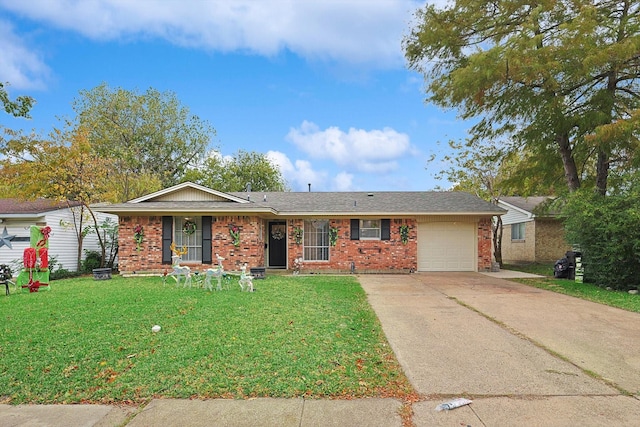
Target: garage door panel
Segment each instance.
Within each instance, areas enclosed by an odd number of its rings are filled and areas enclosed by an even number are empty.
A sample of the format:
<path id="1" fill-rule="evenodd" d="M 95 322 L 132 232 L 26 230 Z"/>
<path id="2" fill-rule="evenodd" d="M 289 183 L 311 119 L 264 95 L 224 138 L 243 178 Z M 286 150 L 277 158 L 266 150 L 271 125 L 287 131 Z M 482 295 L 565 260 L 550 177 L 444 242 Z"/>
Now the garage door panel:
<path id="1" fill-rule="evenodd" d="M 418 271 L 476 271 L 476 226 L 472 223 L 452 223 L 441 222 L 439 223 L 422 223 L 418 225 Z"/>

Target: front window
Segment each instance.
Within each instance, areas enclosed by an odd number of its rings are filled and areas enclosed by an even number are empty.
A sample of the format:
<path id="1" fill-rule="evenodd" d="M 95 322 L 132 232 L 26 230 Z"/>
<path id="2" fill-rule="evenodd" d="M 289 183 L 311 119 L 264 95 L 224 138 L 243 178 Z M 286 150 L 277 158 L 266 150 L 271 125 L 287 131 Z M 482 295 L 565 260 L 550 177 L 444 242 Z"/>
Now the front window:
<path id="1" fill-rule="evenodd" d="M 511 227 L 511 240 L 525 240 L 525 224 L 524 222 L 522 223 L 512 224 Z"/>
<path id="2" fill-rule="evenodd" d="M 174 241 L 177 247 L 181 249 L 184 245 L 187 249 L 187 253 L 181 256 L 183 262 L 202 262 L 202 221 L 201 217 L 174 217 Z"/>
<path id="3" fill-rule="evenodd" d="M 374 219 L 366 219 L 364 220 L 360 220 L 360 239 L 367 239 L 380 240 L 381 234 L 381 221 Z"/>
<path id="4" fill-rule="evenodd" d="M 329 261 L 329 224 L 327 220 L 313 220 L 304 222 L 304 231 L 303 235 L 304 245 L 303 252 L 305 261 Z"/>

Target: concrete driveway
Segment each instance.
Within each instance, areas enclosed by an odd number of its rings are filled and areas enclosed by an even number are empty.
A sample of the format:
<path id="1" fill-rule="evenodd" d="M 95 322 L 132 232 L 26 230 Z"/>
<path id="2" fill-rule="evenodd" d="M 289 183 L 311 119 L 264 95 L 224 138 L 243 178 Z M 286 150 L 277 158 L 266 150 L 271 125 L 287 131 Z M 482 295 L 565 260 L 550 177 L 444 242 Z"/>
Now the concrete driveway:
<path id="1" fill-rule="evenodd" d="M 407 376 L 424 400 L 413 405 L 414 423 L 418 426 L 511 426 L 515 425 L 584 426 L 638 426 L 640 421 L 640 315 L 477 273 L 420 273 L 411 275 L 361 275 L 359 279 Z M 438 412 L 433 409 L 440 403 L 456 397 L 466 397 L 473 400 L 472 405 L 449 411 Z"/>

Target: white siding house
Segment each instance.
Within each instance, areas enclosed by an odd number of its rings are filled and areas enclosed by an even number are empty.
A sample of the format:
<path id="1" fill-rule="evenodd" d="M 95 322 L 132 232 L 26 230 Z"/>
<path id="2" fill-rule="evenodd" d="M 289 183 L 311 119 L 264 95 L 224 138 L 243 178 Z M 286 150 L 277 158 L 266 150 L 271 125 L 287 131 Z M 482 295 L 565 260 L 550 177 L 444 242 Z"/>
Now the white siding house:
<path id="1" fill-rule="evenodd" d="M 49 242 L 49 259 L 56 258 L 56 269 L 61 268 L 71 271 L 77 271 L 79 267 L 77 261 L 78 242 L 74 226 L 74 211 L 77 218 L 80 207 L 78 203 L 54 202 L 42 199 L 34 201 L 22 201 L 14 199 L 0 199 L 0 236 L 5 236 L 0 247 L 0 264 L 9 264 L 17 275 L 16 266 L 22 259 L 24 250 L 30 246 L 30 227 L 34 225 L 40 227 L 49 226 L 51 230 Z M 85 259 L 85 250 L 94 250 L 101 252 L 97 237 L 93 234 L 89 234 L 84 238 L 82 258 Z M 109 217 L 117 224 L 119 218 L 115 215 L 95 212 L 99 223 Z M 85 221 L 85 226 L 91 223 Z"/>

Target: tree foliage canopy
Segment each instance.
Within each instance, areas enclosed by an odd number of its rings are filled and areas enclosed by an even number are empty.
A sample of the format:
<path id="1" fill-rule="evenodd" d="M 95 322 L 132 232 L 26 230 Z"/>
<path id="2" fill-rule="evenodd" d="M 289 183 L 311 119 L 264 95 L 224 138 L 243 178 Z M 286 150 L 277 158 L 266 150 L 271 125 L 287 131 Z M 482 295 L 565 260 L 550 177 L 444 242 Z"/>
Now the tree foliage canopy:
<path id="1" fill-rule="evenodd" d="M 212 126 L 189 112 L 189 109 L 181 104 L 174 93 L 168 92 L 162 93 L 152 88 L 142 94 L 120 88 L 112 89 L 107 84 L 102 84 L 91 90 L 81 91 L 80 96 L 72 105 L 77 115 L 74 126 L 88 130 L 87 137 L 94 153 L 113 161 L 113 167 L 109 172 L 112 182 L 119 187 L 118 201 L 125 201 L 150 191 L 178 183 L 182 178 L 188 168 L 196 165 L 202 158 L 215 132 Z"/>
<path id="2" fill-rule="evenodd" d="M 566 202 L 564 210 L 567 238 L 573 243 L 577 244 L 582 252 L 585 272 L 585 280 L 604 287 L 610 287 L 621 290 L 640 289 L 640 220 L 640 177 L 636 177 L 631 187 L 623 192 L 603 197 L 592 192 L 583 190 L 573 193 Z"/>
<path id="3" fill-rule="evenodd" d="M 184 180 L 194 182 L 224 192 L 234 192 L 245 191 L 250 185 L 251 191 L 287 191 L 287 185 L 278 167 L 271 162 L 265 154 L 240 150 L 236 154 L 228 158 L 221 156 L 219 152 L 211 152 L 200 166 L 186 172 Z"/>
<path id="4" fill-rule="evenodd" d="M 5 112 L 15 117 L 20 117 L 29 118 L 29 112 L 35 101 L 33 98 L 26 96 L 18 96 L 14 101 L 10 98 L 4 84 L 0 82 L 0 101 L 2 105 Z"/>
<path id="5" fill-rule="evenodd" d="M 21 199 L 30 199 L 43 198 L 66 202 L 74 201 L 82 203 L 78 209 L 72 209 L 75 223 L 74 227 L 78 241 L 77 261 L 79 266 L 82 254 L 82 244 L 87 228 L 98 228 L 97 218 L 91 208 L 91 204 L 104 201 L 105 194 L 109 192 L 112 186 L 108 177 L 110 163 L 92 151 L 85 129 L 80 128 L 68 133 L 54 131 L 49 139 L 43 139 L 36 136 L 13 133 L 13 137 L 3 145 L 1 152 L 4 157 L 0 161 L 0 181 L 4 183 L 4 189 L 13 197 Z M 105 248 L 102 236 L 98 235 L 99 244 L 101 245 L 104 259 Z"/>
<path id="6" fill-rule="evenodd" d="M 565 178 L 569 191 L 575 191 L 584 183 L 590 183 L 601 195 L 606 193 L 610 173 L 637 167 L 640 123 L 639 75 L 640 71 L 640 5 L 635 1 L 549 0 L 535 2 L 504 0 L 489 2 L 478 0 L 456 0 L 443 9 L 430 4 L 416 12 L 415 24 L 404 42 L 405 55 L 411 68 L 424 74 L 427 82 L 428 101 L 447 108 L 456 107 L 463 119 L 478 118 L 478 122 L 471 130 L 471 142 L 487 141 L 503 144 L 513 153 L 525 149 L 535 160 L 534 164 L 544 171 L 557 170 L 558 158 Z"/>

